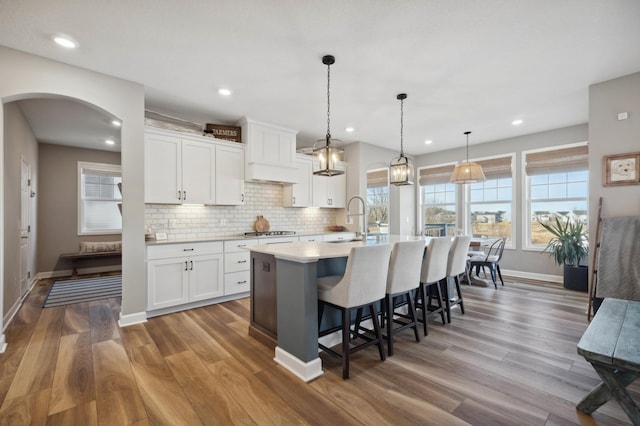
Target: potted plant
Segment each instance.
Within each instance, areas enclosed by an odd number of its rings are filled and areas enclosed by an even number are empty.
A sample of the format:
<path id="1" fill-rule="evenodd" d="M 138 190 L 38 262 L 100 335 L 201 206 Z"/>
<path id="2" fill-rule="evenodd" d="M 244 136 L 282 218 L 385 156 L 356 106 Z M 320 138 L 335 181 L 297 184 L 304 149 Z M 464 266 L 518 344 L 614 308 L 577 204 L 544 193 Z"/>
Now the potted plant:
<path id="1" fill-rule="evenodd" d="M 580 261 L 587 258 L 589 250 L 588 239 L 588 228 L 582 223 L 570 219 L 566 220 L 562 220 L 557 216 L 554 222 L 545 223 L 539 222 L 542 227 L 553 235 L 544 251 L 548 253 L 553 257 L 556 264 L 564 266 L 563 276 L 565 288 L 575 290 L 584 291 L 588 291 L 588 267 L 585 265 L 579 265 Z"/>

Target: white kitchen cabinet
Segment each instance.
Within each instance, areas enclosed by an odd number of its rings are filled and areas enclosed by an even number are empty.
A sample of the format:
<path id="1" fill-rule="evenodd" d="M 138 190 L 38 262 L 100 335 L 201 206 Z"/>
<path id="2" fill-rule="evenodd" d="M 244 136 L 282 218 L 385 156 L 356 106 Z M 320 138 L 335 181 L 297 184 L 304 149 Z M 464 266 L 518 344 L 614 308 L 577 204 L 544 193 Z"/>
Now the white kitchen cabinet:
<path id="1" fill-rule="evenodd" d="M 165 134 L 159 131 L 147 131 L 145 135 L 145 202 L 161 204 L 181 204 L 185 203 L 200 204 L 215 204 L 215 168 L 216 146 L 210 142 L 187 139 L 174 135 Z"/>
<path id="2" fill-rule="evenodd" d="M 249 180 L 272 181 L 290 183 L 296 182 L 296 137 L 297 131 L 253 120 L 244 117 L 237 123 L 241 126 L 243 140 L 246 145 L 246 161 L 245 178 Z"/>
<path id="3" fill-rule="evenodd" d="M 346 164 L 341 162 L 336 165 L 337 169 L 345 171 L 344 174 L 329 177 L 325 176 L 313 175 L 312 180 L 312 201 L 314 207 L 343 208 L 346 206 Z M 313 159 L 313 166 L 314 170 L 318 168 L 317 160 Z"/>
<path id="4" fill-rule="evenodd" d="M 283 207 L 308 207 L 312 205 L 312 181 L 313 161 L 311 156 L 305 155 L 296 155 L 297 175 L 297 183 L 283 186 Z"/>
<path id="5" fill-rule="evenodd" d="M 250 251 L 245 248 L 259 243 L 257 239 L 244 239 L 240 240 L 230 240 L 224 242 L 224 252 L 225 267 L 224 282 L 224 294 L 229 295 L 247 292 L 250 290 Z"/>
<path id="6" fill-rule="evenodd" d="M 151 311 L 219 297 L 224 295 L 223 266 L 223 242 L 203 242 L 201 243 L 187 243 L 155 245 L 147 247 L 147 309 Z"/>
<path id="7" fill-rule="evenodd" d="M 227 205 L 243 205 L 245 201 L 244 184 L 244 148 L 241 146 L 230 146 L 216 145 L 215 172 L 215 182 L 216 204 Z"/>
<path id="8" fill-rule="evenodd" d="M 352 232 L 337 232 L 335 233 L 327 234 L 323 235 L 323 241 L 326 242 L 330 242 L 349 241 L 353 240 L 355 238 L 356 234 Z"/>

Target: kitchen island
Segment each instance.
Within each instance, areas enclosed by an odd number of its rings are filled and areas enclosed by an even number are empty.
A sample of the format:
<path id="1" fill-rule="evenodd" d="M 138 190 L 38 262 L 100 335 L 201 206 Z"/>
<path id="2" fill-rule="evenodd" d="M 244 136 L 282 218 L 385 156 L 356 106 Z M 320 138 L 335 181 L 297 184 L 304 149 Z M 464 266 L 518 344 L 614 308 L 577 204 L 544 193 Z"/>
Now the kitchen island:
<path id="1" fill-rule="evenodd" d="M 276 341 L 274 360 L 306 382 L 314 379 L 323 373 L 321 360 L 318 355 L 318 319 L 317 278 L 322 276 L 343 274 L 351 248 L 355 246 L 385 244 L 389 244 L 399 241 L 422 239 L 427 244 L 429 237 L 404 237 L 387 235 L 379 238 L 365 241 L 337 242 L 307 242 L 252 246 L 248 248 L 251 252 L 251 311 L 250 334 L 256 336 L 269 337 Z"/>

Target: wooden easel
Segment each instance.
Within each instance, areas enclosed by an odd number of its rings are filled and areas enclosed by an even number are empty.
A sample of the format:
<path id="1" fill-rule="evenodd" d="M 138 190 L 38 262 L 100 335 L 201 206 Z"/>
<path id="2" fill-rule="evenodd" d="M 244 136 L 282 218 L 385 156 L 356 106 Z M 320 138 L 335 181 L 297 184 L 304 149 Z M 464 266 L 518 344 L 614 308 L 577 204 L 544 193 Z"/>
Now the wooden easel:
<path id="1" fill-rule="evenodd" d="M 588 303 L 588 307 L 587 314 L 589 323 L 592 317 L 593 299 L 595 293 L 595 289 L 597 281 L 597 273 L 596 264 L 598 257 L 598 253 L 600 246 L 600 230 L 602 218 L 601 216 L 602 204 L 602 197 L 600 197 L 598 204 L 597 220 L 596 231 L 596 241 L 593 254 L 591 267 L 592 275 L 589 287 Z"/>

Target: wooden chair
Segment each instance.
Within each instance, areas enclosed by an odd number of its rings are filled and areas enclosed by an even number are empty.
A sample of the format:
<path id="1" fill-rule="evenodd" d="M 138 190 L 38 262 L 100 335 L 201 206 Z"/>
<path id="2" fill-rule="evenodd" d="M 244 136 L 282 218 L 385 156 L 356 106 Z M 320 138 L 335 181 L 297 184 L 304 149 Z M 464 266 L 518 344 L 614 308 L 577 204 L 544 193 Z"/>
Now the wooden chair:
<path id="1" fill-rule="evenodd" d="M 456 236 L 453 241 L 449 253 L 447 265 L 446 279 L 452 278 L 454 281 L 457 298 L 452 300 L 449 296 L 448 291 L 448 285 L 445 286 L 445 300 L 446 306 L 447 322 L 451 323 L 451 316 L 450 311 L 452 306 L 460 305 L 461 314 L 464 314 L 464 310 L 463 297 L 460 288 L 460 275 L 464 274 L 468 283 L 470 282 L 468 273 L 467 262 L 467 254 L 472 236 Z"/>
<path id="2" fill-rule="evenodd" d="M 382 335 L 378 319 L 378 312 L 375 303 L 384 300 L 391 248 L 390 244 L 377 246 L 360 246 L 351 248 L 344 275 L 332 275 L 319 278 L 317 282 L 319 306 L 318 313 L 318 326 L 320 331 L 325 305 L 341 311 L 341 325 L 337 328 L 332 328 L 319 332 L 320 338 L 341 328 L 342 334 L 342 349 L 341 354 L 319 342 L 319 347 L 329 354 L 342 359 L 343 379 L 349 379 L 349 360 L 351 354 L 372 345 L 377 345 L 381 360 L 385 361 L 385 354 Z M 354 336 L 361 337 L 365 342 L 352 347 L 350 330 L 351 322 L 351 313 L 365 307 L 369 309 L 373 326 L 373 335 L 366 330 L 360 335 L 358 326 L 354 331 Z"/>
<path id="3" fill-rule="evenodd" d="M 423 322 L 424 330 L 424 335 L 428 336 L 428 328 L 427 324 L 429 316 L 440 313 L 443 325 L 445 324 L 445 306 L 443 301 L 441 285 L 446 275 L 449 252 L 452 242 L 450 237 L 440 237 L 431 239 L 428 245 L 422 262 L 420 284 L 418 294 L 419 302 L 416 302 L 416 307 L 421 309 L 423 318 L 419 319 Z M 431 303 L 435 297 L 436 306 Z"/>
<path id="4" fill-rule="evenodd" d="M 413 327 L 416 342 L 420 341 L 413 294 L 420 284 L 421 267 L 424 251 L 424 240 L 398 242 L 393 245 L 387 278 L 385 301 L 383 307 L 383 321 L 386 325 L 386 336 L 389 357 L 393 355 L 393 335 L 402 330 Z M 396 300 L 402 297 L 406 298 L 407 314 L 396 312 Z M 397 307 L 406 305 L 403 303 Z"/>

